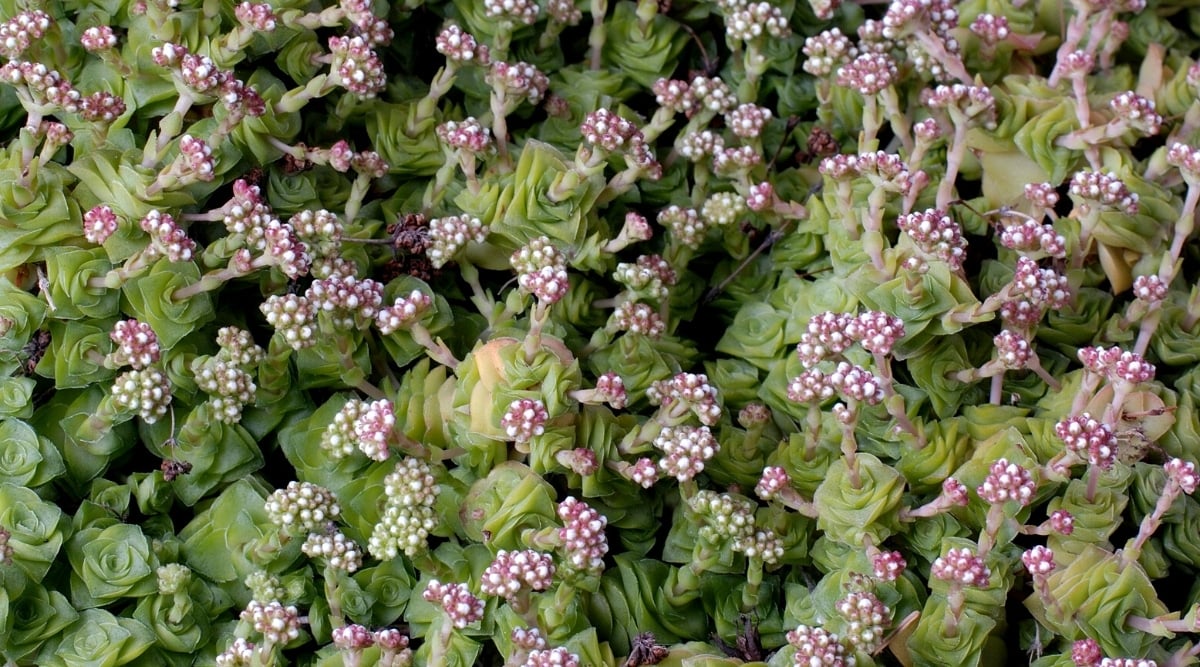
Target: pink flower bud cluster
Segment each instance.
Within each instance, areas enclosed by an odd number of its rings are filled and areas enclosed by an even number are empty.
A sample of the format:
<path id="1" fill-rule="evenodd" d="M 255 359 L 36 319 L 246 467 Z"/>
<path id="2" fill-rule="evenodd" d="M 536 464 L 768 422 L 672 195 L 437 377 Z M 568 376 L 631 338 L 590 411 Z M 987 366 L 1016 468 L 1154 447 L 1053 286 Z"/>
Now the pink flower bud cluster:
<path id="1" fill-rule="evenodd" d="M 1103 652 L 1097 641 L 1089 637 L 1084 639 L 1075 641 L 1072 645 L 1071 657 L 1074 664 L 1079 667 L 1096 667 L 1103 658 Z"/>
<path id="2" fill-rule="evenodd" d="M 678 373 L 669 380 L 656 381 L 646 390 L 646 396 L 651 405 L 660 405 L 671 408 L 674 412 L 678 406 L 686 407 L 705 425 L 714 426 L 719 422 L 722 412 L 721 404 L 718 398 L 716 388 L 710 384 L 706 374 Z"/>
<path id="3" fill-rule="evenodd" d="M 577 8 L 573 0 L 547 0 L 546 6 L 546 10 L 550 20 L 557 23 L 570 26 L 577 25 L 582 19 L 582 11 Z"/>
<path id="4" fill-rule="evenodd" d="M 866 350 L 875 355 L 888 356 L 892 351 L 894 346 L 905 334 L 904 322 L 899 318 L 880 311 L 866 311 L 853 318 L 848 318 L 844 330 L 847 337 L 857 342 Z"/>
<path id="5" fill-rule="evenodd" d="M 1009 370 L 1018 370 L 1026 368 L 1030 361 L 1034 359 L 1034 351 L 1029 341 L 1020 333 L 1006 328 L 993 338 L 993 342 L 996 352 L 996 362 L 1003 368 Z"/>
<path id="6" fill-rule="evenodd" d="M 1042 253 L 1048 256 L 1060 259 L 1066 257 L 1066 240 L 1061 234 L 1057 233 L 1052 225 L 1038 223 L 1032 219 L 1024 218 L 1020 222 L 1003 226 L 999 237 L 1002 245 L 1007 248 L 1030 253 Z"/>
<path id="7" fill-rule="evenodd" d="M 332 643 L 340 650 L 347 651 L 360 651 L 374 645 L 375 641 L 373 633 L 364 626 L 356 624 L 350 624 L 335 628 L 331 632 Z"/>
<path id="8" fill-rule="evenodd" d="M 485 65 L 490 61 L 487 47 L 480 45 L 474 37 L 455 24 L 450 24 L 439 34 L 435 41 L 436 50 L 446 57 L 448 61 L 455 63 L 467 63 L 475 61 Z"/>
<path id="9" fill-rule="evenodd" d="M 429 465 L 417 458 L 406 458 L 396 463 L 395 469 L 384 478 L 385 505 L 380 521 L 374 527 L 368 542 L 368 551 L 379 560 L 390 560 L 403 553 L 411 557 L 426 550 L 428 537 L 437 525 L 437 517 L 433 508 L 439 493 L 439 487 Z"/>
<path id="10" fill-rule="evenodd" d="M 437 136 L 443 143 L 452 148 L 474 154 L 483 154 L 492 144 L 491 129 L 484 126 L 474 117 L 469 117 L 461 121 L 450 120 L 438 125 L 436 129 Z"/>
<path id="11" fill-rule="evenodd" d="M 107 92 L 99 91 L 78 100 L 78 113 L 83 120 L 90 122 L 109 123 L 126 112 L 126 105 L 122 98 Z"/>
<path id="12" fill-rule="evenodd" d="M 751 139 L 759 137 L 762 131 L 773 115 L 769 108 L 763 107 L 753 104 L 742 104 L 725 115 L 726 126 L 737 136 L 742 138 Z"/>
<path id="13" fill-rule="evenodd" d="M 436 579 L 432 579 L 422 594 L 425 600 L 441 607 L 454 628 L 462 629 L 481 620 L 484 614 L 484 605 L 483 601 L 471 594 L 464 584 L 444 584 Z"/>
<path id="14" fill-rule="evenodd" d="M 261 633 L 268 643 L 282 645 L 300 636 L 300 616 L 296 607 L 291 605 L 285 606 L 276 600 L 265 604 L 256 600 L 251 600 L 240 616 L 241 620 L 250 624 L 257 632 Z"/>
<path id="15" fill-rule="evenodd" d="M 1186 181 L 1190 184 L 1200 183 L 1200 149 L 1195 149 L 1185 143 L 1174 142 L 1169 146 L 1166 156 L 1167 163 L 1178 168 Z"/>
<path id="16" fill-rule="evenodd" d="M 549 589 L 553 583 L 555 568 L 551 555 L 531 550 L 513 551 L 499 550 L 490 565 L 486 568 L 481 577 L 480 586 L 482 593 L 512 600 L 523 587 L 533 591 L 543 591 Z"/>
<path id="17" fill-rule="evenodd" d="M 10 543 L 11 537 L 11 532 L 4 528 L 0 527 L 0 565 L 9 566 L 13 564 L 13 556 L 15 551 L 13 547 Z"/>
<path id="18" fill-rule="evenodd" d="M 111 27 L 107 25 L 100 25 L 87 28 L 83 32 L 80 37 L 80 42 L 84 49 L 90 52 L 94 53 L 114 48 L 117 44 L 117 39 Z M 9 56 L 12 60 L 17 56 Z"/>
<path id="19" fill-rule="evenodd" d="M 406 328 L 417 322 L 432 308 L 433 301 L 432 297 L 423 293 L 419 290 L 413 290 L 406 296 L 398 297 L 392 306 L 380 309 L 377 314 L 375 323 L 381 334 L 385 336 Z"/>
<path id="20" fill-rule="evenodd" d="M 1026 257 L 1019 257 L 1009 288 L 1009 295 L 1027 301 L 1036 308 L 1064 309 L 1071 304 L 1072 295 L 1067 278 L 1051 269 L 1041 269 L 1036 261 Z"/>
<path id="21" fill-rule="evenodd" d="M 658 465 L 651 459 L 644 457 L 638 459 L 628 470 L 625 476 L 632 481 L 645 489 L 651 488 L 659 479 Z"/>
<path id="22" fill-rule="evenodd" d="M 119 411 L 136 413 L 146 424 L 153 424 L 166 415 L 172 398 L 170 382 L 166 374 L 154 367 L 128 371 L 116 378 L 111 390 L 112 403 Z"/>
<path id="23" fill-rule="evenodd" d="M 876 595 L 868 590 L 851 592 L 836 603 L 835 607 L 838 613 L 847 623 L 844 630 L 844 640 L 857 650 L 870 654 L 875 652 L 881 645 L 892 620 L 892 612 Z"/>
<path id="24" fill-rule="evenodd" d="M 549 414 L 544 403 L 539 399 L 530 399 L 526 398 L 512 401 L 500 420 L 500 426 L 508 439 L 515 440 L 518 444 L 527 442 L 545 432 L 545 425 L 549 418 Z"/>
<path id="25" fill-rule="evenodd" d="M 255 644 L 243 638 L 239 637 L 234 639 L 230 647 L 216 656 L 215 663 L 217 667 L 250 667 L 253 663 L 257 648 Z"/>
<path id="26" fill-rule="evenodd" d="M 806 59 L 803 64 L 803 70 L 817 77 L 825 77 L 832 73 L 838 68 L 856 58 L 857 50 L 850 39 L 839 30 L 835 27 L 807 38 L 802 49 Z"/>
<path id="27" fill-rule="evenodd" d="M 840 641 L 838 636 L 818 627 L 812 627 L 801 624 L 786 634 L 786 639 L 796 650 L 793 660 L 795 667 L 853 667 L 855 660 L 852 656 L 847 656 L 846 648 Z"/>
<path id="28" fill-rule="evenodd" d="M 931 575 L 936 578 L 962 586 L 985 588 L 990 584 L 991 572 L 982 559 L 967 547 L 949 549 L 946 555 L 936 559 L 931 566 Z"/>
<path id="29" fill-rule="evenodd" d="M 1010 31 L 1009 23 L 1006 16 L 987 13 L 980 13 L 972 22 L 969 27 L 970 31 L 978 37 L 983 44 L 994 46 L 1008 38 Z"/>
<path id="30" fill-rule="evenodd" d="M 243 25 L 259 33 L 270 33 L 277 27 L 277 18 L 269 4 L 244 1 L 235 6 L 234 10 L 235 18 Z"/>
<path id="31" fill-rule="evenodd" d="M 1162 126 L 1163 118 L 1156 110 L 1155 102 L 1132 91 L 1127 91 L 1116 95 L 1111 101 L 1109 106 L 1114 115 L 1114 120 L 1146 136 L 1152 136 L 1158 134 Z"/>
<path id="32" fill-rule="evenodd" d="M 934 88 L 924 90 L 921 95 L 922 103 L 932 108 L 948 110 L 954 123 L 968 121 L 973 125 L 978 125 L 988 129 L 994 129 L 996 124 L 995 100 L 990 90 L 985 86 L 970 86 L 957 83 L 949 85 L 939 85 Z"/>
<path id="33" fill-rule="evenodd" d="M 1050 525 L 1053 530 L 1060 534 L 1069 536 L 1073 533 L 1074 525 L 1074 518 L 1072 514 L 1065 510 L 1056 510 L 1051 515 L 1049 519 Z"/>
<path id="34" fill-rule="evenodd" d="M 658 463 L 663 474 L 671 476 L 682 482 L 690 480 L 704 470 L 705 464 L 720 450 L 720 446 L 707 426 L 698 427 L 683 425 L 675 427 L 664 427 L 652 442 L 664 455 Z"/>
<path id="35" fill-rule="evenodd" d="M 1017 464 L 1009 462 L 1006 458 L 1000 458 L 990 466 L 989 473 L 976 491 L 983 500 L 991 504 L 1002 504 L 1008 501 L 1015 501 L 1022 506 L 1027 506 L 1032 502 L 1037 486 L 1029 471 Z"/>
<path id="36" fill-rule="evenodd" d="M 657 310 L 647 304 L 634 301 L 627 301 L 617 306 L 610 317 L 606 328 L 610 331 L 620 331 L 647 336 L 653 339 L 659 339 L 666 331 L 666 324 Z"/>
<path id="37" fill-rule="evenodd" d="M 1133 288 L 1133 292 L 1136 298 L 1149 304 L 1157 304 L 1162 302 L 1166 297 L 1168 289 L 1167 283 L 1157 275 L 1140 275 L 1135 278 Z"/>
<path id="38" fill-rule="evenodd" d="M 485 15 L 490 18 L 503 22 L 511 22 L 515 24 L 531 25 L 536 22 L 539 14 L 539 7 L 536 1 L 530 0 L 484 0 L 483 4 Z"/>
<path id="39" fill-rule="evenodd" d="M 548 237 L 542 236 L 532 240 L 513 254 L 510 260 L 512 266 L 518 275 L 518 284 L 522 291 L 533 295 L 540 301 L 547 305 L 555 303 L 565 296 L 569 288 L 569 280 L 567 270 L 567 258 L 553 245 Z"/>
<path id="40" fill-rule="evenodd" d="M 767 35 L 778 38 L 787 38 L 791 33 L 787 18 L 781 9 L 765 1 L 755 2 L 743 1 L 730 11 L 725 12 L 726 35 L 729 41 L 752 41 Z"/>
<path id="41" fill-rule="evenodd" d="M 769 501 L 775 498 L 780 492 L 789 487 L 790 483 L 790 477 L 784 468 L 779 466 L 768 466 L 763 468 L 760 478 L 755 487 L 755 494 L 763 500 Z"/>
<path id="42" fill-rule="evenodd" d="M 943 481 L 942 488 L 941 497 L 945 499 L 945 502 L 952 506 L 967 506 L 969 502 L 968 488 L 956 478 L 950 477 Z"/>
<path id="43" fill-rule="evenodd" d="M 381 60 L 371 47 L 372 43 L 362 36 L 344 37 L 334 36 L 329 38 L 328 45 L 334 59 L 331 67 L 334 81 L 359 97 L 370 100 L 387 87 L 387 77 Z"/>
<path id="44" fill-rule="evenodd" d="M 902 574 L 907 567 L 907 563 L 900 552 L 896 551 L 883 551 L 872 557 L 872 573 L 875 578 L 887 582 L 896 581 Z"/>
<path id="45" fill-rule="evenodd" d="M 80 94 L 59 72 L 49 69 L 43 64 L 13 60 L 0 67 L 0 78 L 12 85 L 23 87 L 34 103 L 40 106 L 45 105 L 57 107 L 68 113 L 75 113 L 79 109 Z"/>
<path id="46" fill-rule="evenodd" d="M 535 627 L 526 628 L 522 627 L 517 627 L 512 630 L 510 634 L 510 638 L 515 648 L 526 651 L 545 649 L 547 644 L 539 629 Z"/>
<path id="47" fill-rule="evenodd" d="M 923 172 L 910 172 L 900 156 L 879 151 L 856 155 L 842 154 L 823 159 L 818 168 L 821 174 L 839 182 L 846 182 L 856 177 L 864 177 L 877 187 L 881 187 L 890 192 L 907 194 L 915 187 L 921 185 L 921 179 L 915 176 Z"/>
<path id="48" fill-rule="evenodd" d="M 364 329 L 374 323 L 383 302 L 383 285 L 371 279 L 359 279 L 353 276 L 334 275 L 329 278 L 314 280 L 304 295 L 313 309 L 329 317 L 334 328 L 343 330 Z"/>
<path id="49" fill-rule="evenodd" d="M 614 372 L 609 371 L 600 375 L 597 379 L 595 390 L 598 396 L 614 408 L 617 409 L 623 408 L 627 402 L 627 397 L 625 385 L 621 377 Z"/>
<path id="50" fill-rule="evenodd" d="M 1169 458 L 1164 466 L 1168 482 L 1179 487 L 1184 493 L 1190 495 L 1194 493 L 1200 483 L 1200 477 L 1197 473 L 1195 465 L 1191 462 L 1176 458 Z"/>
<path id="51" fill-rule="evenodd" d="M 1070 182 L 1069 193 L 1082 206 L 1097 206 L 1122 212 L 1131 215 L 1136 215 L 1139 209 L 1138 203 L 1139 199 L 1138 195 L 1130 191 L 1114 172 L 1103 173 L 1087 170 L 1075 172 Z"/>
<path id="52" fill-rule="evenodd" d="M 1106 376 L 1112 381 L 1124 381 L 1134 384 L 1152 381 L 1156 370 L 1154 365 L 1148 362 L 1139 354 L 1122 350 L 1115 346 L 1110 348 L 1096 347 L 1086 347 L 1079 350 L 1078 357 L 1088 371 Z"/>
<path id="53" fill-rule="evenodd" d="M 397 426 L 393 403 L 385 398 L 362 405 L 353 424 L 353 431 L 358 449 L 374 461 L 386 461 L 391 455 L 390 445 L 393 439 L 393 429 Z"/>
<path id="54" fill-rule="evenodd" d="M 1112 658 L 1106 657 L 1099 660 L 1098 667 L 1158 667 L 1158 663 L 1154 660 L 1141 658 Z"/>
<path id="55" fill-rule="evenodd" d="M 851 61 L 837 69 L 836 82 L 838 86 L 853 89 L 865 97 L 871 97 L 885 90 L 895 82 L 898 75 L 898 68 L 894 59 L 886 54 L 870 52 L 860 54 Z"/>
<path id="56" fill-rule="evenodd" d="M 283 489 L 277 489 L 267 498 L 264 507 L 270 521 L 291 535 L 298 535 L 324 532 L 328 523 L 337 519 L 341 514 L 341 508 L 332 492 L 324 487 L 307 482 L 292 481 Z"/>
<path id="57" fill-rule="evenodd" d="M 808 369 L 789 382 L 787 390 L 789 400 L 800 403 L 821 402 L 836 395 L 870 405 L 876 405 L 884 399 L 883 380 L 861 367 L 844 361 L 838 362 L 833 371 L 827 374 L 819 369 L 813 368 Z"/>
<path id="58" fill-rule="evenodd" d="M 601 108 L 585 115 L 580 128 L 580 132 L 585 142 L 599 149 L 610 152 L 618 152 L 641 136 L 636 124 L 605 108 Z"/>
<path id="59" fill-rule="evenodd" d="M 896 226 L 909 237 L 926 256 L 935 257 L 950 266 L 950 270 L 962 271 L 962 262 L 966 259 L 967 242 L 962 233 L 962 227 L 941 209 L 929 209 L 896 217 Z"/>
<path id="60" fill-rule="evenodd" d="M 1114 434 L 1111 427 L 1093 418 L 1090 414 L 1085 412 L 1079 415 L 1067 418 L 1058 422 L 1055 427 L 1055 432 L 1058 438 L 1063 441 L 1066 448 L 1091 464 L 1107 470 L 1116 462 L 1117 451 Z"/>
<path id="61" fill-rule="evenodd" d="M 177 225 L 175 219 L 169 214 L 153 209 L 142 218 L 139 223 L 140 228 L 150 235 L 151 242 L 145 251 L 150 258 L 164 256 L 171 262 L 183 262 L 191 259 L 195 248 L 195 243 L 189 238 L 184 230 Z"/>
<path id="62" fill-rule="evenodd" d="M 846 331 L 855 317 L 849 314 L 826 311 L 811 318 L 797 346 L 797 354 L 804 368 L 812 368 L 825 359 L 838 357 L 848 349 L 855 341 Z"/>
<path id="63" fill-rule="evenodd" d="M 1053 551 L 1045 546 L 1038 545 L 1033 548 L 1022 553 L 1021 559 L 1025 568 L 1035 579 L 1048 576 L 1056 567 Z"/>
<path id="64" fill-rule="evenodd" d="M 490 229 L 477 219 L 464 214 L 432 219 L 429 224 L 429 245 L 425 252 L 430 261 L 435 268 L 440 268 L 453 259 L 468 242 L 483 243 Z"/>
<path id="65" fill-rule="evenodd" d="M 663 78 L 655 81 L 651 88 L 656 97 L 656 103 L 661 107 L 677 113 L 683 113 L 690 116 L 696 106 L 696 101 L 690 90 L 690 86 L 687 81 L 667 79 Z"/>
<path id="66" fill-rule="evenodd" d="M 320 558 L 325 560 L 329 567 L 349 573 L 353 573 L 362 567 L 363 555 L 358 545 L 339 531 L 332 532 L 310 533 L 301 547 L 302 552 L 310 558 Z"/>
<path id="67" fill-rule="evenodd" d="M 536 105 L 541 101 L 549 86 L 549 78 L 536 67 L 526 62 L 509 63 L 498 61 L 492 63 L 487 79 L 494 89 L 502 90 L 508 96 L 515 98 L 524 98 L 531 104 Z"/>
<path id="68" fill-rule="evenodd" d="M 121 320 L 116 323 L 109 335 L 116 347 L 106 360 L 116 367 L 128 365 L 137 370 L 143 369 L 157 362 L 160 358 L 161 350 L 157 336 L 149 324 L 134 320 Z"/>
<path id="69" fill-rule="evenodd" d="M 399 667 L 406 667 L 412 663 L 412 651 L 409 647 L 409 637 L 396 628 L 385 628 L 374 632 L 374 641 L 382 650 L 382 658 L 390 657 L 394 660 L 393 664 Z"/>
<path id="70" fill-rule="evenodd" d="M 1024 186 L 1024 197 L 1038 209 L 1047 210 L 1053 210 L 1059 201 L 1059 195 L 1054 185 L 1050 183 L 1029 183 Z"/>
<path id="71" fill-rule="evenodd" d="M 604 531 L 607 525 L 607 518 L 583 502 L 573 497 L 569 496 L 558 505 L 557 513 L 564 525 L 558 532 L 560 547 L 564 553 L 566 567 L 570 570 L 598 574 L 604 569 L 603 560 L 608 551 L 608 543 Z"/>
<path id="72" fill-rule="evenodd" d="M 51 16 L 40 10 L 27 10 L 18 13 L 10 19 L 0 24 L 0 54 L 11 60 L 18 59 L 34 40 L 40 40 L 52 24 Z"/>

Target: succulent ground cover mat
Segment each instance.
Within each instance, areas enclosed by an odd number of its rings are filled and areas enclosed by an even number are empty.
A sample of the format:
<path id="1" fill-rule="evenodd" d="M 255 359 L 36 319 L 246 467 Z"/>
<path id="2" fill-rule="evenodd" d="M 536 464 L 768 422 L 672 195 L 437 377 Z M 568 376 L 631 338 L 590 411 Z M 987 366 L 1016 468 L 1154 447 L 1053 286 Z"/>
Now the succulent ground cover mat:
<path id="1" fill-rule="evenodd" d="M 1200 472 L 1200 247 L 1194 235 L 1200 182 L 1200 5 L 1180 0 L 145 0 L 0 0 L 0 653 L 6 666 L 539 667 L 914 666 L 1179 667 L 1200 663 Z"/>

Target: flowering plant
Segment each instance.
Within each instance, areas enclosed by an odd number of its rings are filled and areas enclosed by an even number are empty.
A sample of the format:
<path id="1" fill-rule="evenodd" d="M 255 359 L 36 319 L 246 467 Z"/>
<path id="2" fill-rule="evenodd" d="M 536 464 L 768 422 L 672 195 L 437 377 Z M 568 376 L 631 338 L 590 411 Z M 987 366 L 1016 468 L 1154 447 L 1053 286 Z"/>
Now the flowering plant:
<path id="1" fill-rule="evenodd" d="M 1074 1 L 609 0 L 267 0 L 31 0 L 0 3 L 0 651 L 9 665 L 512 666 L 1015 664 L 1025 651 L 1037 666 L 1195 665 L 1200 652 L 1198 413 L 1200 309 L 1194 234 L 1200 191 L 1200 73 L 1195 7 L 1173 0 Z"/>

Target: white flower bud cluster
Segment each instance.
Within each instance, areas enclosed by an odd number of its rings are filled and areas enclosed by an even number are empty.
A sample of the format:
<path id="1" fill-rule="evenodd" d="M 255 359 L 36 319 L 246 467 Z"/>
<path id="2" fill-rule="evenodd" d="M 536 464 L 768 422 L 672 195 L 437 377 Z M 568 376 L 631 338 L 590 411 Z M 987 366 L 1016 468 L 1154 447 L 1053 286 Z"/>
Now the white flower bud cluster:
<path id="1" fill-rule="evenodd" d="M 283 529 L 287 534 L 296 535 L 324 531 L 328 522 L 336 520 L 340 515 L 340 507 L 332 492 L 325 488 L 311 483 L 291 481 L 286 488 L 274 491 L 266 500 L 265 509 L 271 522 Z"/>
<path id="2" fill-rule="evenodd" d="M 411 557 L 425 550 L 430 532 L 437 526 L 437 518 L 433 507 L 439 492 L 437 483 L 428 464 L 416 458 L 407 458 L 398 462 L 393 472 L 386 476 L 384 483 L 385 506 L 380 521 L 375 526 L 368 542 L 368 551 L 379 560 L 392 560 L 402 552 Z"/>

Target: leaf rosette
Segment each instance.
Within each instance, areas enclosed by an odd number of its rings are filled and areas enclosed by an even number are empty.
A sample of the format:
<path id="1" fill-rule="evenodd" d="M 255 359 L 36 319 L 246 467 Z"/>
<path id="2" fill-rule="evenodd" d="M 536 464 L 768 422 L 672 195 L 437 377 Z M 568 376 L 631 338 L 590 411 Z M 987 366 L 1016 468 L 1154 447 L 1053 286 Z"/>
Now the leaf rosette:
<path id="1" fill-rule="evenodd" d="M 43 581 L 70 532 L 70 522 L 56 504 L 43 500 L 33 491 L 27 488 L 10 484 L 0 484 L 0 523 L 10 534 L 8 545 L 13 549 L 13 565 L 0 568 L 0 583 L 12 599 L 20 596 L 27 586 Z"/>
<path id="2" fill-rule="evenodd" d="M 898 515 L 905 487 L 904 479 L 901 474 L 872 455 L 863 453 L 857 456 L 859 484 L 854 484 L 845 458 L 834 461 L 830 466 L 825 479 L 815 492 L 813 500 L 818 510 L 817 527 L 831 539 L 848 544 L 861 545 L 868 536 L 874 544 L 882 544 L 885 539 L 900 530 Z"/>
<path id="3" fill-rule="evenodd" d="M 140 621 L 130 618 L 117 617 L 102 609 L 87 609 L 60 636 L 47 643 L 38 654 L 37 663 L 49 667 L 75 667 L 81 665 L 90 665 L 96 667 L 114 667 L 129 664 L 148 650 L 155 642 L 155 634 Z"/>
<path id="4" fill-rule="evenodd" d="M 87 527 L 74 534 L 67 546 L 67 555 L 72 567 L 71 587 L 72 601 L 77 608 L 90 608 L 105 605 L 121 598 L 148 596 L 156 591 L 155 569 L 158 564 L 151 551 L 148 540 L 139 527 L 129 524 L 115 523 L 106 527 Z"/>

